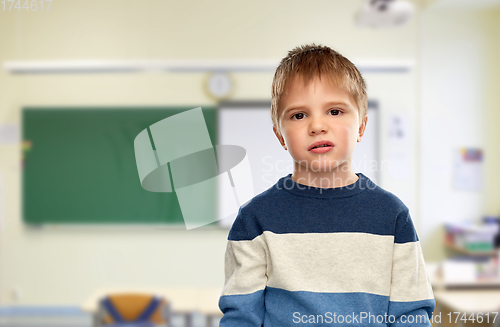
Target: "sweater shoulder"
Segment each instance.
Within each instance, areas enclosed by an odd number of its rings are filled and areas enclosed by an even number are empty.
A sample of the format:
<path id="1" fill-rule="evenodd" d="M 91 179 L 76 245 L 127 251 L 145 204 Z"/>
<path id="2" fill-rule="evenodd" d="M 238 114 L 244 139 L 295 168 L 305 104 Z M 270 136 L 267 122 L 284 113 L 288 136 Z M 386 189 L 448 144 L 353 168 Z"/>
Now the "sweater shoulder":
<path id="1" fill-rule="evenodd" d="M 378 203 L 382 205 L 387 210 L 393 211 L 399 213 L 407 212 L 409 209 L 399 197 L 393 193 L 377 185 L 375 185 L 372 190 L 368 189 L 367 192 L 362 192 L 366 199 L 374 203 Z"/>
<path id="2" fill-rule="evenodd" d="M 394 243 L 401 243 L 414 242 L 419 240 L 408 208 L 399 197 L 392 193 L 377 186 L 377 190 L 372 195 L 376 201 L 384 204 L 385 210 L 383 211 L 390 210 L 391 224 L 393 226 L 393 233 L 395 238 Z"/>
<path id="3" fill-rule="evenodd" d="M 276 184 L 257 194 L 252 198 L 240 206 L 240 210 L 247 212 L 257 212 L 269 207 L 273 200 L 275 200 L 282 190 L 278 189 Z"/>
<path id="4" fill-rule="evenodd" d="M 261 220 L 263 215 L 267 210 L 271 210 L 273 201 L 280 191 L 275 184 L 252 198 L 240 206 L 235 220 L 229 233 L 228 239 L 236 241 L 251 240 L 263 232 L 262 224 Z"/>

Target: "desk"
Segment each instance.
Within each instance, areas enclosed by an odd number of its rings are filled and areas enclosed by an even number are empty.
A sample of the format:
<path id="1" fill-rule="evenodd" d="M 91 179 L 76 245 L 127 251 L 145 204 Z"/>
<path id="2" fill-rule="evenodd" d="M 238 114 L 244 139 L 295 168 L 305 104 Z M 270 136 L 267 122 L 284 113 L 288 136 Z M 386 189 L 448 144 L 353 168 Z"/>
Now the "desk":
<path id="1" fill-rule="evenodd" d="M 221 317 L 222 313 L 218 306 L 218 302 L 223 289 L 219 288 L 189 288 L 171 287 L 167 288 L 163 287 L 116 287 L 114 288 L 103 288 L 97 290 L 85 300 L 81 307 L 84 312 L 91 313 L 94 318 L 94 325 L 97 325 L 97 316 L 99 300 L 108 294 L 117 293 L 136 292 L 153 294 L 165 297 L 171 304 L 171 309 L 174 314 L 181 314 L 185 316 L 185 327 L 192 327 L 192 314 L 196 312 L 207 316 L 207 326 L 211 326 L 213 317 Z"/>
<path id="2" fill-rule="evenodd" d="M 439 264 L 430 263 L 426 265 L 429 279 L 433 288 L 433 291 L 436 302 L 436 308 L 435 313 L 441 312 L 444 306 L 449 308 L 452 313 L 452 321 L 455 321 L 456 315 L 452 312 L 460 312 L 461 316 L 464 312 L 468 318 L 472 314 L 483 313 L 483 318 L 485 313 L 490 313 L 490 323 L 495 316 L 500 310 L 500 288 L 491 289 L 485 288 L 478 288 L 470 287 L 467 289 L 447 289 L 445 284 L 438 272 Z M 495 326 L 500 326 L 500 316 L 496 316 Z M 459 326 L 465 326 L 463 321 L 458 321 Z M 445 318 L 448 322 L 450 318 L 441 316 L 441 322 Z M 434 324 L 436 326 L 442 324 Z"/>
<path id="3" fill-rule="evenodd" d="M 483 312 L 481 313 L 494 312 L 498 312 L 500 308 L 500 290 L 436 290 L 434 293 L 435 299 L 441 303 L 441 304 L 460 312 L 469 314 Z M 500 319 L 498 316 L 496 320 Z"/>

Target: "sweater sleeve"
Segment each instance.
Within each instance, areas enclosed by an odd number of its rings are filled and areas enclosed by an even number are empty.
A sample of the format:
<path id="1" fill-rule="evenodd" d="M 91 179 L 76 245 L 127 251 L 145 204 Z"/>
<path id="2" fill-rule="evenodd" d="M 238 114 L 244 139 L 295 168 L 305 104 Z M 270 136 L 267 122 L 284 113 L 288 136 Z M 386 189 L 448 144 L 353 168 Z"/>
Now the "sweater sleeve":
<path id="1" fill-rule="evenodd" d="M 240 208 L 236 219 L 229 233 L 225 256 L 225 283 L 222 294 L 219 300 L 219 307 L 223 313 L 219 326 L 222 327 L 259 327 L 263 325 L 265 312 L 264 301 L 264 297 L 267 280 L 267 248 L 262 234 L 257 232 L 255 227 L 252 227 L 251 220 L 242 213 L 242 209 Z"/>
<path id="2" fill-rule="evenodd" d="M 394 327 L 411 326 L 421 326 L 432 327 L 430 320 L 432 316 L 436 305 L 432 289 L 426 272 L 424 260 L 419 240 L 408 210 L 408 208 L 397 217 L 393 250 L 393 256 L 391 282 L 390 296 L 388 312 L 388 326 Z"/>

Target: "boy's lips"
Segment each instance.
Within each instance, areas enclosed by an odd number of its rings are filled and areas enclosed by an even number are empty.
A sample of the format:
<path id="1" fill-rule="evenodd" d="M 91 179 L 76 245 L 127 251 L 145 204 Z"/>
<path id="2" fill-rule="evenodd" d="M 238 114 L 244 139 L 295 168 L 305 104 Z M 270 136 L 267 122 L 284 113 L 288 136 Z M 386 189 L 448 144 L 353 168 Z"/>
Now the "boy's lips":
<path id="1" fill-rule="evenodd" d="M 319 150 L 317 149 L 326 150 L 321 152 L 325 152 L 330 150 L 330 149 L 334 147 L 334 143 L 328 140 L 319 140 L 321 141 L 317 141 L 311 144 L 308 148 L 309 151 L 314 150 L 312 149 Z M 312 151 L 315 152 L 317 151 Z"/>

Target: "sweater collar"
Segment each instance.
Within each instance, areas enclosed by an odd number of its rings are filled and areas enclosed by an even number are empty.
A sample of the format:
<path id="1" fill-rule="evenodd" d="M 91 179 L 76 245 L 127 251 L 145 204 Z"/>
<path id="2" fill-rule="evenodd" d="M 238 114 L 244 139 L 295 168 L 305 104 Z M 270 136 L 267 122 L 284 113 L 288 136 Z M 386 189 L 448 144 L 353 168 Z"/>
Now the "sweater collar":
<path id="1" fill-rule="evenodd" d="M 291 193 L 302 196 L 318 198 L 339 198 L 352 196 L 362 192 L 366 189 L 370 189 L 372 190 L 377 186 L 367 177 L 361 173 L 355 173 L 360 178 L 355 182 L 345 186 L 333 188 L 320 188 L 298 183 L 293 180 L 290 174 L 279 179 L 276 185 L 279 189 L 283 189 Z"/>

